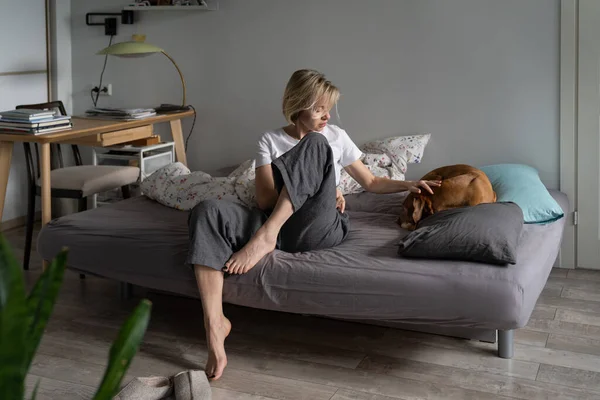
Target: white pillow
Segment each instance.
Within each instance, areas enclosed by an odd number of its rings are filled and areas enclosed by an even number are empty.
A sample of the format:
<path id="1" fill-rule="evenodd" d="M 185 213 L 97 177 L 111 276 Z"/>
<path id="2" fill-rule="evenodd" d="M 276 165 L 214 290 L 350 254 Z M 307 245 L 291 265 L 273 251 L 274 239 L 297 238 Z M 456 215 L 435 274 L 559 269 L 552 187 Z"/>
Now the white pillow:
<path id="1" fill-rule="evenodd" d="M 392 164 L 391 158 L 387 154 L 364 153 L 361 159 L 363 163 L 371 172 L 374 176 L 381 177 L 385 177 L 396 180 L 404 180 L 405 176 L 403 172 Z M 357 182 L 347 173 L 345 169 L 342 169 L 340 176 L 340 181 L 338 187 L 344 195 L 355 193 L 365 192 L 361 185 Z"/>
<path id="2" fill-rule="evenodd" d="M 229 176 L 235 179 L 234 187 L 237 197 L 245 204 L 250 207 L 256 206 L 255 174 L 255 161 L 253 158 L 252 160 L 248 160 L 243 163 L 235 170 Z"/>
<path id="3" fill-rule="evenodd" d="M 233 201 L 239 201 L 235 188 L 235 178 L 231 177 L 213 177 L 205 172 L 197 171 L 192 172 L 180 162 L 176 162 L 160 168 L 148 177 L 142 181 L 140 187 L 144 195 L 166 206 L 181 210 L 190 210 L 197 204 L 202 201 L 209 199 L 225 199 Z"/>
<path id="4" fill-rule="evenodd" d="M 361 148 L 364 152 L 383 153 L 388 154 L 395 161 L 400 158 L 406 157 L 406 163 L 421 163 L 425 148 L 430 140 L 431 134 L 417 134 L 419 135 L 398 136 L 372 141 L 365 144 Z"/>
<path id="5" fill-rule="evenodd" d="M 247 160 L 241 164 L 226 177 L 214 177 L 207 173 L 200 171 L 192 172 L 178 161 L 161 168 L 142 181 L 140 187 L 144 195 L 164 205 L 181 210 L 189 210 L 202 201 L 209 199 L 223 199 L 240 202 L 250 207 L 255 206 L 255 160 Z M 431 135 L 421 135 L 393 137 L 367 143 L 360 148 L 363 152 L 362 161 L 375 176 L 384 177 L 397 180 L 404 180 L 408 163 L 418 163 L 422 158 L 424 149 Z M 364 191 L 360 185 L 342 169 L 339 187 L 343 194 L 358 193 Z"/>
<path id="6" fill-rule="evenodd" d="M 359 147 L 364 154 L 361 159 L 367 168 L 376 176 L 381 177 L 385 177 L 396 180 L 405 180 L 405 175 L 408 163 L 419 163 L 423 156 L 425 148 L 430 138 L 431 134 L 420 134 L 422 135 L 397 136 L 369 142 Z M 365 190 L 344 170 L 342 170 L 338 187 L 344 195 L 363 192 Z"/>

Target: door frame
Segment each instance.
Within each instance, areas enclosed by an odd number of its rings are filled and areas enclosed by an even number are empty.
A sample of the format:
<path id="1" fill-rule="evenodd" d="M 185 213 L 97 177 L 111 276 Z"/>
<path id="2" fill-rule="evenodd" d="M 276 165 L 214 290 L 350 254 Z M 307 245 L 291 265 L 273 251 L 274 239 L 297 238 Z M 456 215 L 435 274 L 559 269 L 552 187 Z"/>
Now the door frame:
<path id="1" fill-rule="evenodd" d="M 560 190 L 568 196 L 569 202 L 569 211 L 565 210 L 566 223 L 558 263 L 558 267 L 573 269 L 577 267 L 577 228 L 575 224 L 575 213 L 578 204 L 577 181 L 578 177 L 577 164 L 578 105 L 579 31 L 579 0 L 560 0 L 560 7 L 560 147 L 560 159 L 559 163 L 560 177 Z"/>

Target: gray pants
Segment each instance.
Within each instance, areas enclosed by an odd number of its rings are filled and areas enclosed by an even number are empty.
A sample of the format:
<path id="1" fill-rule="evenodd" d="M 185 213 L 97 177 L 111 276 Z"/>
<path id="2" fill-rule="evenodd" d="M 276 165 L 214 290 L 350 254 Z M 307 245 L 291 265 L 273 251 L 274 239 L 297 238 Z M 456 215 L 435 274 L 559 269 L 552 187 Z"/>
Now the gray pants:
<path id="1" fill-rule="evenodd" d="M 293 206 L 294 212 L 281 229 L 276 248 L 286 252 L 300 252 L 333 247 L 341 243 L 347 237 L 349 222 L 347 214 L 341 214 L 336 208 L 336 196 L 335 165 L 331 148 L 323 135 L 314 132 L 308 134 L 293 148 L 272 162 L 273 175 L 276 188 L 279 194 L 285 185 Z M 207 200 L 195 206 L 188 218 L 190 241 L 187 263 L 201 265 L 221 270 L 234 252 L 240 250 L 266 221 L 269 214 L 257 208 L 250 208 L 238 203 L 222 200 Z"/>

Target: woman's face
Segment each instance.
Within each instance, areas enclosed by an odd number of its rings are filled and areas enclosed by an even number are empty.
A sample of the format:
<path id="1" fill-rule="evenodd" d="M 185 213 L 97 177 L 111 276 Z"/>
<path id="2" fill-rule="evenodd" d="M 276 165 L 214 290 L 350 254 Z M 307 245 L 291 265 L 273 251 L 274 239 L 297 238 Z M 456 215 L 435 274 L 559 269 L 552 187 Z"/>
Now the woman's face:
<path id="1" fill-rule="evenodd" d="M 330 114 L 331 106 L 327 101 L 322 100 L 317 103 L 312 111 L 308 110 L 301 112 L 298 121 L 301 126 L 309 132 L 315 131 L 320 132 L 324 129 L 327 123 L 330 118 Z"/>

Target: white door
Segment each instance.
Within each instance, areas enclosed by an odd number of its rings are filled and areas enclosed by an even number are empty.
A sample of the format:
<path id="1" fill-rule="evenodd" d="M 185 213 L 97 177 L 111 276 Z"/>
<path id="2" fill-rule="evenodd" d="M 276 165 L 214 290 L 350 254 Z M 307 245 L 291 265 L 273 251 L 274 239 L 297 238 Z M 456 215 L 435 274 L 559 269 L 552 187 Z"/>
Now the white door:
<path id="1" fill-rule="evenodd" d="M 577 266 L 583 268 L 600 269 L 600 0 L 579 0 L 579 40 L 578 97 L 578 129 L 577 162 L 578 174 L 577 185 L 578 201 L 577 207 L 578 213 L 577 238 Z"/>

